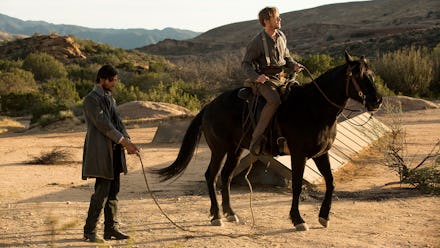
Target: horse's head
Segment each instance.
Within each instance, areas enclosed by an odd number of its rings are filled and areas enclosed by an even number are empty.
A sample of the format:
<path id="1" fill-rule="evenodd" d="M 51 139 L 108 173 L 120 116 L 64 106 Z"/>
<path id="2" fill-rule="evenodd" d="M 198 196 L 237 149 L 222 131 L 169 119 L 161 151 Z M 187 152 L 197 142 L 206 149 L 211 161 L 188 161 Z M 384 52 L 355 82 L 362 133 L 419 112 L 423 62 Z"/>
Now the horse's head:
<path id="1" fill-rule="evenodd" d="M 345 58 L 347 63 L 346 88 L 346 93 L 348 97 L 353 99 L 361 103 L 366 107 L 368 111 L 373 111 L 377 110 L 380 106 L 382 102 L 382 97 L 377 91 L 374 81 L 374 73 L 369 67 L 366 60 L 363 56 L 358 60 L 353 60 L 346 50 L 345 54 Z"/>

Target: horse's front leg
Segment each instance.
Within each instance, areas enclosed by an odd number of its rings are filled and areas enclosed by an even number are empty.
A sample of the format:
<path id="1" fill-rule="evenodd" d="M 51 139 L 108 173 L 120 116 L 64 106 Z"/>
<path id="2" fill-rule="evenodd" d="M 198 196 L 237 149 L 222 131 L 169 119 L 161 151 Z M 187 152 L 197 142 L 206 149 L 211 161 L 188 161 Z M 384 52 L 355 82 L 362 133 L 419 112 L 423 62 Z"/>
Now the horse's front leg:
<path id="1" fill-rule="evenodd" d="M 226 217 L 228 221 L 237 223 L 240 222 L 238 217 L 233 210 L 230 203 L 230 184 L 232 180 L 233 171 L 237 166 L 242 149 L 239 150 L 236 154 L 234 148 L 234 152 L 229 152 L 226 161 L 221 173 L 222 187 L 222 204 L 223 212 Z"/>
<path id="2" fill-rule="evenodd" d="M 329 226 L 329 215 L 331 207 L 332 199 L 332 195 L 334 191 L 334 179 L 332 174 L 330 162 L 328 152 L 320 157 L 314 158 L 315 163 L 320 172 L 323 176 L 325 180 L 326 188 L 325 196 L 324 197 L 319 214 L 319 221 L 322 226 L 327 227 Z"/>
<path id="3" fill-rule="evenodd" d="M 291 155 L 292 173 L 292 192 L 293 196 L 292 200 L 292 204 L 290 212 L 290 217 L 297 231 L 306 231 L 309 229 L 308 226 L 302 218 L 299 211 L 299 201 L 300 195 L 302 191 L 302 184 L 305 165 L 306 161 L 306 157 L 295 155 Z"/>

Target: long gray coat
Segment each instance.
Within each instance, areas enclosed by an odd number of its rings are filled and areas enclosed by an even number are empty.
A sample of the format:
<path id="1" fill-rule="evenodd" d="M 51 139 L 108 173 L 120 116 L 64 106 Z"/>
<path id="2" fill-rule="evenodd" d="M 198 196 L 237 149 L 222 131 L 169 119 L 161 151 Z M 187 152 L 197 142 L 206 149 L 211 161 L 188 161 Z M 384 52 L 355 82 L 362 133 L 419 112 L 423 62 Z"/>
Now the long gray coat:
<path id="1" fill-rule="evenodd" d="M 86 180 L 88 178 L 99 178 L 114 179 L 113 160 L 113 143 L 117 143 L 123 137 L 129 138 L 124 125 L 123 125 L 119 114 L 117 111 L 115 100 L 110 96 L 106 96 L 102 88 L 95 86 L 93 90 L 85 97 L 83 105 L 87 129 L 84 146 L 82 169 L 82 179 Z M 121 149 L 121 172 L 127 173 L 127 169 L 124 149 Z M 115 111 L 117 120 L 112 120 L 111 115 L 112 111 Z M 110 105 L 105 102 L 105 97 L 110 98 Z M 118 121 L 121 131 L 119 131 L 116 127 Z"/>

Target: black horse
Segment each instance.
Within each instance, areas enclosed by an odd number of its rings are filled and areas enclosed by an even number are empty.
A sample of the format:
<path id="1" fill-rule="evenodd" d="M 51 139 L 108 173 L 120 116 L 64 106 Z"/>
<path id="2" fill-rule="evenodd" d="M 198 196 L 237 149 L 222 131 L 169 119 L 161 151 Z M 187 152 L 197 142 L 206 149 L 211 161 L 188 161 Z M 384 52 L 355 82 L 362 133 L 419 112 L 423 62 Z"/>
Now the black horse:
<path id="1" fill-rule="evenodd" d="M 378 93 L 374 84 L 374 74 L 367 64 L 366 60 L 363 56 L 358 60 L 353 60 L 350 55 L 345 52 L 346 64 L 338 66 L 324 73 L 313 82 L 296 87 L 288 94 L 287 98 L 280 106 L 276 115 L 279 131 L 286 140 L 291 155 L 292 175 L 292 189 L 293 197 L 290 216 L 296 230 L 308 230 L 308 226 L 302 218 L 298 209 L 299 197 L 301 193 L 304 169 L 307 159 L 312 158 L 325 180 L 326 186 L 325 196 L 319 212 L 319 221 L 326 228 L 329 224 L 329 215 L 334 187 L 334 183 L 328 154 L 336 135 L 336 119 L 350 98 L 360 102 L 370 111 L 378 110 L 383 98 Z M 238 218 L 230 205 L 230 184 L 234 168 L 238 165 L 239 159 L 244 149 L 249 146 L 251 133 L 248 126 L 244 125 L 243 111 L 249 111 L 246 105 L 237 95 L 239 88 L 223 93 L 208 104 L 195 116 L 187 130 L 176 160 L 168 167 L 152 171 L 161 176 L 162 181 L 166 181 L 183 173 L 190 161 L 202 132 L 211 151 L 211 158 L 208 169 L 205 174 L 211 202 L 210 213 L 213 217 L 211 221 L 211 225 L 222 225 L 221 217 L 215 189 L 217 177 L 220 170 L 223 158 L 227 155 L 221 174 L 222 209 L 228 221 L 239 222 Z"/>

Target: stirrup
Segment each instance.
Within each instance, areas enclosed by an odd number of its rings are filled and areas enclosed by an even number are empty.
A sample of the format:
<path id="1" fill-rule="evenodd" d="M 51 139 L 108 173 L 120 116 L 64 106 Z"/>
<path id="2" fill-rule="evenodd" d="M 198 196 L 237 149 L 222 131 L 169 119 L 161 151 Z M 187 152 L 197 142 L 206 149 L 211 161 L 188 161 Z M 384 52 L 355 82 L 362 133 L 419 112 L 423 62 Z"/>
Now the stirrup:
<path id="1" fill-rule="evenodd" d="M 286 151 L 288 150 L 287 143 L 287 139 L 286 141 L 285 137 L 278 137 L 276 141 L 278 148 L 278 152 L 281 154 L 289 154 Z"/>
<path id="2" fill-rule="evenodd" d="M 247 87 L 243 87 L 245 88 L 242 88 L 238 91 L 237 96 L 242 99 L 248 102 L 250 102 L 251 101 L 253 97 L 253 93 L 251 88 Z"/>

